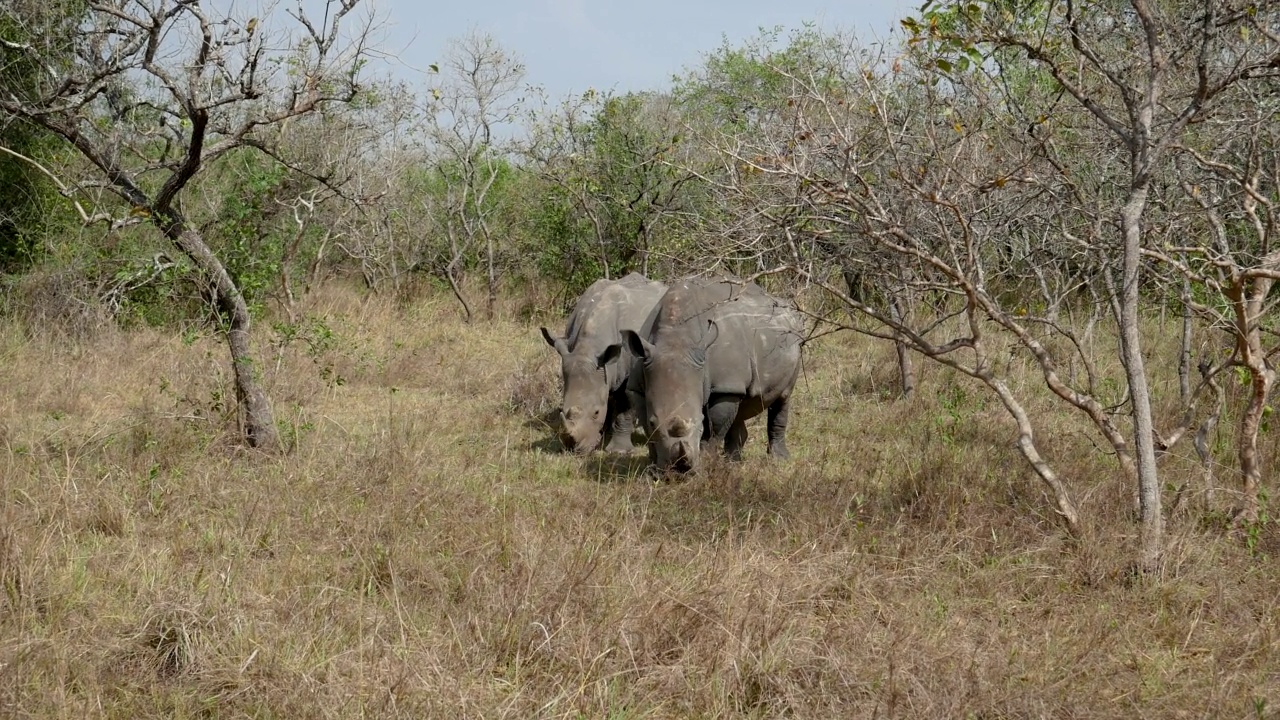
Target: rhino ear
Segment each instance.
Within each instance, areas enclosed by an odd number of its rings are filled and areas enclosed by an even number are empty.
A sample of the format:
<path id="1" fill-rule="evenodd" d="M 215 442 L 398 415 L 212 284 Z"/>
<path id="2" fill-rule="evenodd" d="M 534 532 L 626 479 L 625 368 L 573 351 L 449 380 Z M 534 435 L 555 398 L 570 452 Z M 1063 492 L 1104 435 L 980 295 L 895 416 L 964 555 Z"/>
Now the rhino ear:
<path id="1" fill-rule="evenodd" d="M 558 352 L 562 356 L 568 354 L 568 350 L 563 339 L 557 339 L 544 327 L 540 327 L 541 333 L 546 342 Z"/>
<path id="2" fill-rule="evenodd" d="M 650 353 L 652 346 L 635 332 L 629 329 L 624 329 L 621 334 L 629 350 L 633 356 L 646 360 L 649 358 Z"/>
<path id="3" fill-rule="evenodd" d="M 622 346 L 618 343 L 614 343 L 605 348 L 600 354 L 597 359 L 598 367 L 603 368 L 616 359 L 621 354 Z"/>

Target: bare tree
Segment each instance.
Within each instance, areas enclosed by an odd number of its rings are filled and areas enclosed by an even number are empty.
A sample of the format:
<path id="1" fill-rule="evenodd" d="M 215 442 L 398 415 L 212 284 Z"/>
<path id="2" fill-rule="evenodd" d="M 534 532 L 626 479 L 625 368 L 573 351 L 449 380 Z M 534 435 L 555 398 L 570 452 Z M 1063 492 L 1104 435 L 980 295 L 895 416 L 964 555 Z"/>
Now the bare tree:
<path id="1" fill-rule="evenodd" d="M 425 209 L 447 242 L 443 272 L 470 322 L 473 313 L 461 283 L 466 263 L 474 249 L 482 247 L 487 275 L 487 315 L 492 318 L 497 297 L 499 265 L 493 219 L 498 210 L 498 193 L 494 192 L 509 164 L 510 138 L 501 135 L 518 116 L 524 99 L 517 94 L 525 74 L 524 65 L 502 48 L 490 36 L 473 33 L 451 44 L 437 78 L 429 89 L 425 118 L 428 161 L 434 164 L 432 172 L 441 187 L 424 200 Z"/>
<path id="2" fill-rule="evenodd" d="M 359 105 L 311 115 L 289 125 L 286 160 L 293 166 L 323 168 L 325 178 L 321 181 L 303 175 L 283 189 L 271 200 L 287 218 L 281 224 L 280 302 L 293 317 L 294 273 L 303 274 L 305 292 L 327 264 L 327 254 L 336 247 L 360 262 L 368 286 L 375 290 L 384 279 L 394 282 L 412 266 L 419 243 L 409 237 L 418 233 L 405 187 L 406 169 L 416 156 L 411 147 L 412 131 L 418 119 L 412 93 L 403 82 L 384 80 L 369 83 Z"/>
<path id="3" fill-rule="evenodd" d="M 1014 422 L 1018 448 L 1051 495 L 1057 513 L 1071 534 L 1081 533 L 1080 514 L 1066 484 L 1039 449 L 1031 416 L 1006 379 L 1008 368 L 997 348 L 1020 343 L 1040 364 L 1048 383 L 1059 394 L 1096 419 L 1122 450 L 1126 443 L 1100 402 L 1087 391 L 1096 378 L 1088 357 L 1079 347 L 1082 389 L 1059 377 L 1058 361 L 1032 328 L 1048 324 L 1042 317 L 1003 303 L 1005 269 L 1034 264 L 1027 256 L 999 252 L 1002 238 L 1016 233 L 1030 210 L 1047 204 L 1044 188 L 1025 182 L 1000 180 L 1020 176 L 1011 170 L 1035 160 L 1016 144 L 1000 162 L 990 148 L 1002 139 L 1003 128 L 973 130 L 968 125 L 989 110 L 977 99 L 964 106 L 945 90 L 887 75 L 878 59 L 865 57 L 856 46 L 828 46 L 823 54 L 800 66 L 775 65 L 773 69 L 787 83 L 773 122 L 756 124 L 749 133 L 713 126 L 700 137 L 719 149 L 725 164 L 706 180 L 719 189 L 728 208 L 725 227 L 713 234 L 719 255 L 734 262 L 789 269 L 854 310 L 852 321 L 824 320 L 895 344 L 972 377 L 992 391 Z M 860 292 L 848 275 L 870 276 L 878 292 Z M 911 381 L 910 366 L 902 368 L 905 387 Z"/>
<path id="4" fill-rule="evenodd" d="M 1105 438 L 1138 494 L 1144 526 L 1138 564 L 1148 572 L 1158 568 L 1163 520 L 1154 462 L 1156 446 L 1166 446 L 1153 426 L 1136 334 L 1142 249 L 1162 235 L 1143 225 L 1148 199 L 1173 144 L 1191 121 L 1210 117 L 1218 93 L 1272 64 L 1274 56 L 1254 52 L 1264 41 L 1239 51 L 1223 49 L 1220 28 L 1199 15 L 1159 17 L 1161 42 L 1177 42 L 1179 62 L 1191 62 L 1190 84 L 1169 76 L 1162 47 L 1133 54 L 1149 46 L 1140 8 L 1127 15 L 1089 3 L 1050 14 L 1048 26 L 1022 40 L 1014 19 L 991 3 L 990 22 L 984 4 L 945 5 L 929 22 L 915 25 L 916 38 L 901 56 L 882 58 L 827 43 L 811 43 L 802 63 L 792 55 L 770 65 L 770 87 L 781 88 L 771 104 L 757 104 L 750 133 L 714 123 L 702 136 L 726 159 L 718 172 L 707 175 L 729 204 L 719 253 L 766 267 L 781 264 L 834 294 L 870 324 L 851 323 L 860 332 L 891 340 L 978 379 L 996 393 L 1019 427 L 1019 448 L 1052 493 L 1069 528 L 1078 522 L 1066 488 L 1036 449 L 1032 420 L 1007 385 L 994 347 L 1012 343 L 1036 363 L 1053 394 L 1087 416 Z M 1116 397 L 1095 366 L 1092 328 L 1109 308 L 1120 322 L 1127 391 Z M 1085 53 L 1073 13 L 1086 11 L 1111 33 L 1091 32 L 1112 56 L 1070 64 L 1045 52 Z M 862 298 L 831 282 L 835 262 L 907 292 Z M 1117 91 L 1111 83 L 1145 75 L 1143 62 L 1156 66 L 1154 83 Z M 1234 65 L 1202 61 L 1205 43 Z M 919 298 L 911 313 L 894 308 L 893 298 Z M 1116 409 L 1128 403 L 1133 428 L 1127 434 Z M 1106 70 L 1137 56 L 1137 69 Z M 976 29 L 974 36 L 949 32 L 958 26 Z M 1244 23 L 1247 14 L 1212 20 Z M 1210 368 L 1203 382 L 1211 387 L 1216 368 Z"/>
<path id="5" fill-rule="evenodd" d="M 181 210 L 182 190 L 211 162 L 241 147 L 276 154 L 279 132 L 291 120 L 317 111 L 328 104 L 350 101 L 358 92 L 357 75 L 366 54 L 371 19 L 365 18 L 353 34 L 344 27 L 359 0 L 326 0 L 318 23 L 300 7 L 285 11 L 301 33 L 270 32 L 258 17 L 233 16 L 195 0 L 93 0 L 79 13 L 53 18 L 10 5 L 3 10 L 6 21 L 28 29 L 31 37 L 56 38 L 72 48 L 70 62 L 44 55 L 47 45 L 5 43 L 3 53 L 28 53 L 44 68 L 40 83 L 26 94 L 0 97 L 0 111 L 30 121 L 62 137 L 90 162 L 97 176 L 68 183 L 71 191 L 103 186 L 124 202 L 123 214 L 102 207 L 85 222 L 107 221 L 119 226 L 148 220 L 190 260 L 208 284 L 223 317 L 248 439 L 256 447 L 275 449 L 279 444 L 270 403 L 261 384 L 250 335 L 251 318 L 245 299 L 226 268 Z"/>
<path id="6" fill-rule="evenodd" d="M 990 53 L 1007 63 L 1020 55 L 1107 132 L 1127 162 L 1123 192 L 1113 220 L 1119 231 L 1118 252 L 1113 253 L 1119 272 L 1118 283 L 1112 284 L 1133 421 L 1132 432 L 1142 518 L 1140 564 L 1146 572 L 1157 569 L 1163 545 L 1163 511 L 1156 462 L 1156 438 L 1149 385 L 1139 330 L 1144 245 L 1149 238 L 1144 223 L 1154 183 L 1168 165 L 1169 153 L 1190 126 L 1213 116 L 1219 97 L 1238 83 L 1274 72 L 1280 64 L 1280 44 L 1275 33 L 1278 3 L 1188 1 L 1163 3 L 1140 0 L 1118 3 L 1071 0 L 1047 2 L 1035 12 L 1012 12 L 1003 0 L 944 3 L 908 25 L 918 39 L 935 41 L 943 70 L 961 64 L 951 51 Z"/>
<path id="7" fill-rule="evenodd" d="M 434 268 L 421 222 L 421 189 L 413 180 L 428 161 L 421 148 L 414 145 L 422 126 L 417 96 L 405 82 L 381 83 L 374 91 L 375 99 L 363 104 L 360 113 L 347 113 L 331 122 L 337 127 L 320 127 L 306 143 L 328 163 L 344 169 L 346 179 L 342 194 L 331 197 L 325 207 L 303 203 L 301 197 L 289 203 L 296 207 L 302 202 L 303 220 L 299 227 L 315 228 L 347 257 L 357 262 L 365 285 L 376 292 L 388 285 L 398 287 L 407 274 Z M 309 272 L 314 277 L 318 253 Z M 329 245 L 322 241 L 316 253 Z"/>
<path id="8" fill-rule="evenodd" d="M 1184 198 L 1195 210 L 1196 222 L 1174 240 L 1143 249 L 1146 255 L 1173 269 L 1187 286 L 1185 304 L 1230 338 L 1229 357 L 1221 364 L 1243 368 L 1249 379 L 1249 391 L 1236 438 L 1242 496 L 1236 519 L 1237 524 L 1253 523 L 1258 519 L 1263 462 L 1257 440 L 1277 374 L 1272 359 L 1280 348 L 1265 319 L 1276 309 L 1270 291 L 1280 275 L 1280 249 L 1274 243 L 1280 230 L 1280 204 L 1276 199 L 1280 184 L 1280 134 L 1273 119 L 1280 105 L 1276 84 L 1269 82 L 1235 88 L 1219 121 L 1191 133 L 1175 146 Z M 1195 285 L 1204 301 L 1194 301 L 1190 286 Z"/>

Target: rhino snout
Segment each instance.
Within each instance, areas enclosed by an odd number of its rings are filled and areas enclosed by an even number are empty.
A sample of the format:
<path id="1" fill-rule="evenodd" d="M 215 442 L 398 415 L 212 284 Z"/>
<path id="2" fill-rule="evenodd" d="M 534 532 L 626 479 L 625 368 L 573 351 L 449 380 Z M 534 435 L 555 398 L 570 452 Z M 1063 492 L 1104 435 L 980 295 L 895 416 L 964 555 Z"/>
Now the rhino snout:
<path id="1" fill-rule="evenodd" d="M 678 473 L 688 473 L 694 470 L 694 463 L 686 456 L 681 456 L 672 464 L 672 469 Z"/>
<path id="2" fill-rule="evenodd" d="M 592 414 L 583 412 L 578 406 L 572 406 L 562 412 L 562 421 L 561 440 L 567 449 L 577 454 L 588 454 L 598 446 L 601 440 L 601 433 L 597 423 L 599 412 Z"/>
<path id="3" fill-rule="evenodd" d="M 696 469 L 698 458 L 697 447 L 692 442 L 684 440 L 678 440 L 670 444 L 666 456 L 666 462 L 662 464 L 669 470 L 679 473 L 689 473 Z"/>
<path id="4" fill-rule="evenodd" d="M 567 433 L 561 433 L 561 442 L 563 442 L 565 447 L 576 455 L 585 455 L 594 450 L 596 446 L 600 445 L 600 436 L 595 436 L 594 438 L 582 439 L 578 439 Z"/>

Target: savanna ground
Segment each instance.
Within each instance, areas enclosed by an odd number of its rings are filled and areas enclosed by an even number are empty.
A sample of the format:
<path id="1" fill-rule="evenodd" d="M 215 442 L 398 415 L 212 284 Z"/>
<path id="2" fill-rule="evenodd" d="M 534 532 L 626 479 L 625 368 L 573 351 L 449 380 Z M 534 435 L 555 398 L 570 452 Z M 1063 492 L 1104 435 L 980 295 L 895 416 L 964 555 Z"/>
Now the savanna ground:
<path id="1" fill-rule="evenodd" d="M 535 329 L 561 318 L 508 303 L 500 320 L 466 327 L 445 294 L 402 303 L 328 286 L 309 299 L 292 339 L 260 322 L 258 352 L 291 452 L 261 455 L 237 444 L 226 350 L 215 336 L 106 329 L 76 344 L 8 322 L 0 327 L 0 583 L 0 714 L 9 717 L 829 717 L 1277 717 L 1280 712 L 1280 547 L 1269 521 L 1246 542 L 1223 532 L 1232 487 L 1229 416 L 1219 432 L 1218 493 L 1210 499 L 1195 462 L 1176 452 L 1163 462 L 1168 485 L 1192 481 L 1189 499 L 1173 518 L 1162 577 L 1138 581 L 1129 571 L 1136 539 L 1129 492 L 1087 426 L 1048 401 L 1030 367 L 1015 373 L 1014 389 L 1031 399 L 1045 451 L 1070 484 L 1087 523 L 1084 542 L 1070 542 L 1013 444 L 1012 426 L 994 400 L 966 380 L 922 361 L 919 397 L 894 401 L 892 349 L 852 335 L 828 336 L 809 345 L 792 415 L 791 463 L 769 461 L 758 421 L 743 464 L 718 466 L 689 482 L 653 483 L 640 476 L 642 454 L 628 461 L 565 456 L 547 424 L 558 394 L 556 360 Z M 1151 348 L 1165 397 L 1173 377 L 1173 349 L 1153 320 Z M 1277 459 L 1275 435 L 1266 435 L 1263 450 Z"/>

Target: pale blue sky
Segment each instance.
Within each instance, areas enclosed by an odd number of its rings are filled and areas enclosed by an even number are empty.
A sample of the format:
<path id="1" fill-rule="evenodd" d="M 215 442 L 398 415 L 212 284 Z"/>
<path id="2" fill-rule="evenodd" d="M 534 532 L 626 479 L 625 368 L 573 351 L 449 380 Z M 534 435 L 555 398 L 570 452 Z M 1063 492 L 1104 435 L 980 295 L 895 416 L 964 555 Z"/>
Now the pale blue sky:
<path id="1" fill-rule="evenodd" d="M 399 55 L 404 65 L 395 74 L 411 81 L 418 77 L 412 69 L 422 69 L 441 58 L 447 39 L 463 36 L 473 28 L 493 36 L 503 48 L 516 53 L 528 68 L 527 82 L 544 86 L 553 99 L 589 88 L 622 92 L 669 87 L 670 76 L 699 63 L 702 55 L 719 47 L 724 36 L 734 45 L 757 34 L 760 27 L 796 28 L 810 20 L 822 27 L 852 29 L 864 40 L 886 39 L 897 26 L 897 19 L 913 12 L 922 0 L 650 0 L 643 2 L 571 0 L 456 0 L 440 3 L 417 0 L 369 0 L 386 23 L 385 52 Z"/>

